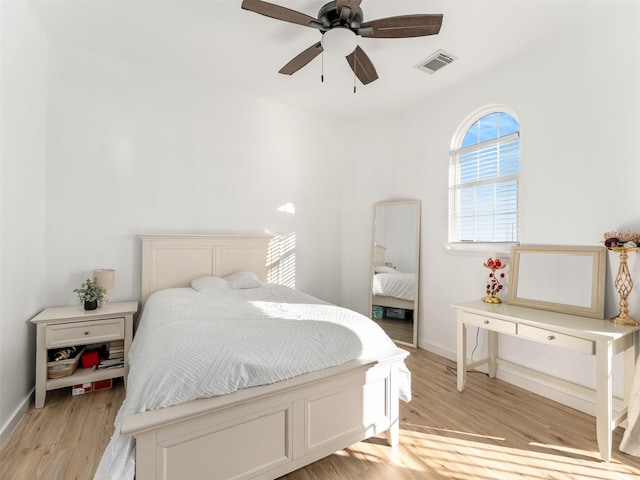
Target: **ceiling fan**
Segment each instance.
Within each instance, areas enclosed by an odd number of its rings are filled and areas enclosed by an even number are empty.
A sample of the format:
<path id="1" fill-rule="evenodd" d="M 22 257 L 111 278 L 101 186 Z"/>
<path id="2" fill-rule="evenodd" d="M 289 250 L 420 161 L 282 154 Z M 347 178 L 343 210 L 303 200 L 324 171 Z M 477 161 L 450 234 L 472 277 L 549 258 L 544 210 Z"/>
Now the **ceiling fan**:
<path id="1" fill-rule="evenodd" d="M 372 62 L 357 43 L 356 36 L 371 38 L 404 38 L 434 35 L 439 33 L 443 18 L 443 14 L 419 14 L 388 17 L 363 23 L 363 13 L 360 7 L 362 0 L 334 0 L 324 5 L 319 11 L 317 19 L 300 12 L 260 0 L 243 0 L 242 8 L 268 17 L 320 30 L 322 39 L 296 56 L 278 72 L 282 74 L 291 75 L 305 66 L 323 51 L 345 57 L 356 77 L 365 85 L 377 79 L 378 75 Z"/>

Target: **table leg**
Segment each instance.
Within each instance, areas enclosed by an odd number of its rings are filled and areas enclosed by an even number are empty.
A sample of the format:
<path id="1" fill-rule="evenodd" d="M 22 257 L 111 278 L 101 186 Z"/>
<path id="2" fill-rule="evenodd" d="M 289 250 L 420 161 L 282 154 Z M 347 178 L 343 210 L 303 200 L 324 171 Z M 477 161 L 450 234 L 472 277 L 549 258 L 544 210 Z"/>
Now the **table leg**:
<path id="1" fill-rule="evenodd" d="M 47 368 L 47 352 L 44 339 L 45 331 L 44 326 L 38 324 L 37 329 L 36 367 L 35 390 L 35 408 L 41 408 L 44 406 L 46 394 Z"/>
<path id="2" fill-rule="evenodd" d="M 131 315 L 127 315 L 125 323 L 124 353 L 125 363 L 124 375 L 123 377 L 125 390 L 127 387 L 127 383 L 129 371 L 129 351 L 133 337 L 133 314 L 129 314 Z"/>
<path id="3" fill-rule="evenodd" d="M 36 378 L 35 401 L 35 408 L 41 408 L 44 406 L 46 395 L 46 386 Z M 41 377 L 37 372 L 36 376 Z"/>
<path id="4" fill-rule="evenodd" d="M 497 373 L 497 369 L 498 345 L 498 333 L 494 331 L 489 330 L 487 331 L 488 341 L 488 372 L 490 378 L 495 378 Z"/>
<path id="5" fill-rule="evenodd" d="M 597 439 L 600 452 L 602 459 L 607 462 L 611 460 L 613 416 L 612 411 L 612 367 L 613 347 L 612 342 L 603 340 L 596 342 L 596 417 Z"/>
<path id="6" fill-rule="evenodd" d="M 392 424 L 386 433 L 387 441 L 388 445 L 394 447 L 399 444 L 399 420 L 395 420 Z"/>
<path id="7" fill-rule="evenodd" d="M 467 359 L 466 354 L 466 327 L 462 320 L 462 313 L 458 310 L 457 329 L 457 391 L 462 392 L 464 388 L 466 380 Z"/>

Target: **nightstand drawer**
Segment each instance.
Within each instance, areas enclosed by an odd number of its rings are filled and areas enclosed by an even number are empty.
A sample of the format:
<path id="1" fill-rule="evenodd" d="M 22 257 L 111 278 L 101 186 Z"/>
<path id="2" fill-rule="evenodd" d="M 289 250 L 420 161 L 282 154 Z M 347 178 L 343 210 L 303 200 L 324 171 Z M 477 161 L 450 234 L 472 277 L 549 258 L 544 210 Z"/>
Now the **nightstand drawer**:
<path id="1" fill-rule="evenodd" d="M 519 336 L 550 345 L 554 345 L 582 352 L 588 354 L 593 355 L 595 351 L 593 341 L 544 329 L 527 325 L 520 324 L 518 327 L 518 336 Z"/>
<path id="2" fill-rule="evenodd" d="M 114 318 L 110 319 L 49 325 L 46 327 L 45 340 L 46 349 L 74 345 L 83 345 L 121 339 L 125 336 L 125 318 Z"/>
<path id="3" fill-rule="evenodd" d="M 463 322 L 468 325 L 472 325 L 499 332 L 515 335 L 516 333 L 516 323 L 514 322 L 488 317 L 467 312 L 464 312 Z"/>

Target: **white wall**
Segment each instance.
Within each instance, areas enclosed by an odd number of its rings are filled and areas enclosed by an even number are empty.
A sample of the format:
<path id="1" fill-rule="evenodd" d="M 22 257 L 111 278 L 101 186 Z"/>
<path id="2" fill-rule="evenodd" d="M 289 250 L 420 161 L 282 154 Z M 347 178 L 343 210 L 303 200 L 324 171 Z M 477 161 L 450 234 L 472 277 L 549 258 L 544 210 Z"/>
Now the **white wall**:
<path id="1" fill-rule="evenodd" d="M 401 272 L 415 273 L 417 263 L 416 252 L 416 241 L 418 208 L 414 203 L 405 205 L 377 206 L 375 216 L 375 227 L 374 240 L 376 244 L 385 247 L 385 261 Z"/>
<path id="2" fill-rule="evenodd" d="M 137 299 L 139 294 L 140 243 L 135 235 L 143 233 L 268 233 L 296 235 L 297 286 L 329 300 L 339 301 L 340 286 L 336 279 L 340 259 L 333 252 L 339 251 L 341 236 L 335 225 L 341 200 L 332 185 L 338 160 L 313 147 L 319 138 L 329 137 L 330 122 L 302 112 L 179 77 L 171 77 L 57 45 L 51 48 L 50 90 L 48 116 L 48 159 L 46 228 L 46 303 L 52 306 L 76 302 L 72 290 L 96 268 L 116 268 L 116 288 L 109 294 L 113 300 Z M 290 202 L 295 206 L 295 214 L 279 212 L 277 207 Z"/>
<path id="3" fill-rule="evenodd" d="M 504 103 L 515 110 L 523 128 L 522 243 L 597 244 L 605 230 L 622 228 L 640 231 L 637 186 L 640 170 L 637 139 L 640 103 L 639 5 L 631 2 L 601 2 L 590 17 L 567 27 L 565 37 L 541 43 L 539 49 L 487 74 L 389 119 L 368 118 L 340 124 L 339 133 L 330 120 L 175 76 L 171 77 L 105 58 L 46 43 L 28 9 L 2 1 L 2 123 L 0 285 L 0 384 L 13 386 L 0 392 L 0 425 L 3 429 L 23 405 L 33 384 L 34 337 L 27 320 L 42 307 L 76 302 L 72 290 L 97 267 L 118 270 L 112 300 L 136 299 L 139 294 L 139 246 L 135 234 L 167 232 L 263 233 L 297 234 L 297 286 L 305 291 L 368 313 L 372 204 L 380 200 L 422 199 L 420 346 L 453 357 L 455 349 L 455 315 L 449 304 L 481 296 L 487 271 L 481 266 L 487 255 L 457 255 L 446 253 L 448 152 L 451 135 L 470 112 L 489 103 Z M 594 383 L 584 356 L 511 340 L 504 341 L 504 355 L 530 366 L 560 374 L 586 386 Z M 312 147 L 324 137 L 344 145 L 342 158 Z M 617 301 L 609 273 L 607 315 L 615 313 Z M 640 259 L 631 259 L 635 284 L 640 285 Z M 288 201 L 296 206 L 295 216 L 276 210 Z M 637 288 L 631 297 L 633 315 L 640 316 Z"/>
<path id="4" fill-rule="evenodd" d="M 96 268 L 116 268 L 116 288 L 109 293 L 112 301 L 140 298 L 140 246 L 138 233 L 239 233 L 295 236 L 296 286 L 325 300 L 340 301 L 340 236 L 339 224 L 341 197 L 334 181 L 340 176 L 339 159 L 315 147 L 318 138 L 330 138 L 333 131 L 329 119 L 199 83 L 176 74 L 171 77 L 101 56 L 46 43 L 28 8 L 3 3 L 3 41 L 2 62 L 2 302 L 0 367 L 2 388 L 0 395 L 0 433 L 6 436 L 28 402 L 34 382 L 35 330 L 28 320 L 45 307 L 77 303 L 73 291 Z M 280 212 L 277 207 L 291 202 L 296 213 Z"/>
<path id="5" fill-rule="evenodd" d="M 41 309 L 43 297 L 44 250 L 43 246 L 45 182 L 45 146 L 47 44 L 28 5 L 24 2 L 0 2 L 1 57 L 0 98 L 1 105 L 0 194 L 0 446 L 4 442 L 28 406 L 29 395 L 34 386 L 35 332 L 28 320 Z"/>
<path id="6" fill-rule="evenodd" d="M 349 207 L 343 225 L 343 260 L 349 260 L 349 268 L 343 271 L 343 303 L 364 313 L 368 310 L 368 251 L 362 252 L 360 244 L 370 231 L 371 203 L 397 197 L 422 199 L 421 279 L 419 325 L 419 346 L 455 358 L 455 313 L 449 304 L 482 297 L 487 272 L 481 263 L 494 252 L 472 255 L 447 253 L 447 208 L 448 154 L 451 138 L 459 124 L 474 110 L 489 104 L 505 104 L 514 109 L 521 124 L 522 160 L 522 244 L 598 245 L 605 231 L 616 229 L 640 231 L 640 198 L 637 193 L 640 176 L 640 148 L 637 135 L 640 125 L 640 4 L 631 2 L 596 2 L 584 18 L 576 17 L 576 25 L 568 25 L 562 38 L 542 40 L 538 49 L 504 66 L 456 87 L 427 103 L 391 118 L 359 122 L 362 139 L 351 154 L 357 158 L 354 172 L 361 172 L 345 201 Z M 591 387 L 594 383 L 593 358 L 510 338 L 502 341 L 502 354 L 510 359 Z M 617 256 L 610 254 L 606 309 L 608 317 L 617 313 L 618 298 L 611 284 L 617 267 Z M 635 289 L 630 299 L 632 315 L 640 319 L 640 289 Z M 640 286 L 640 259 L 633 255 L 630 264 L 635 284 Z M 480 357 L 485 342 L 483 336 L 476 359 Z"/>

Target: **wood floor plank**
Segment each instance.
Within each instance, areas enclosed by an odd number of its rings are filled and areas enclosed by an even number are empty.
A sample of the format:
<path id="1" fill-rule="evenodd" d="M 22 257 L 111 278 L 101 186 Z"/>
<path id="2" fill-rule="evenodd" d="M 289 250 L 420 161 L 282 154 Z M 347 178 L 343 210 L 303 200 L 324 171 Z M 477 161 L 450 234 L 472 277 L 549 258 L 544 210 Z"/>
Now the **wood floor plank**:
<path id="1" fill-rule="evenodd" d="M 621 480 L 640 479 L 640 459 L 617 451 L 623 430 L 619 428 L 613 432 L 613 460 L 608 463 L 600 461 L 597 445 L 594 417 L 582 413 L 499 380 L 493 380 L 481 373 L 469 373 L 464 393 L 457 392 L 454 362 L 422 350 L 408 349 L 411 353 L 407 363 L 412 373 L 413 402 L 401 405 L 400 445 L 395 448 L 387 447 L 384 434 L 359 443 L 285 476 L 280 480 L 500 480 L 504 479 L 553 480 Z M 112 389 L 73 397 L 68 388 L 49 392 L 43 409 L 31 409 L 0 452 L 0 478 L 15 480 L 91 479 L 104 449 L 112 434 L 114 418 L 126 392 L 119 380 Z"/>

